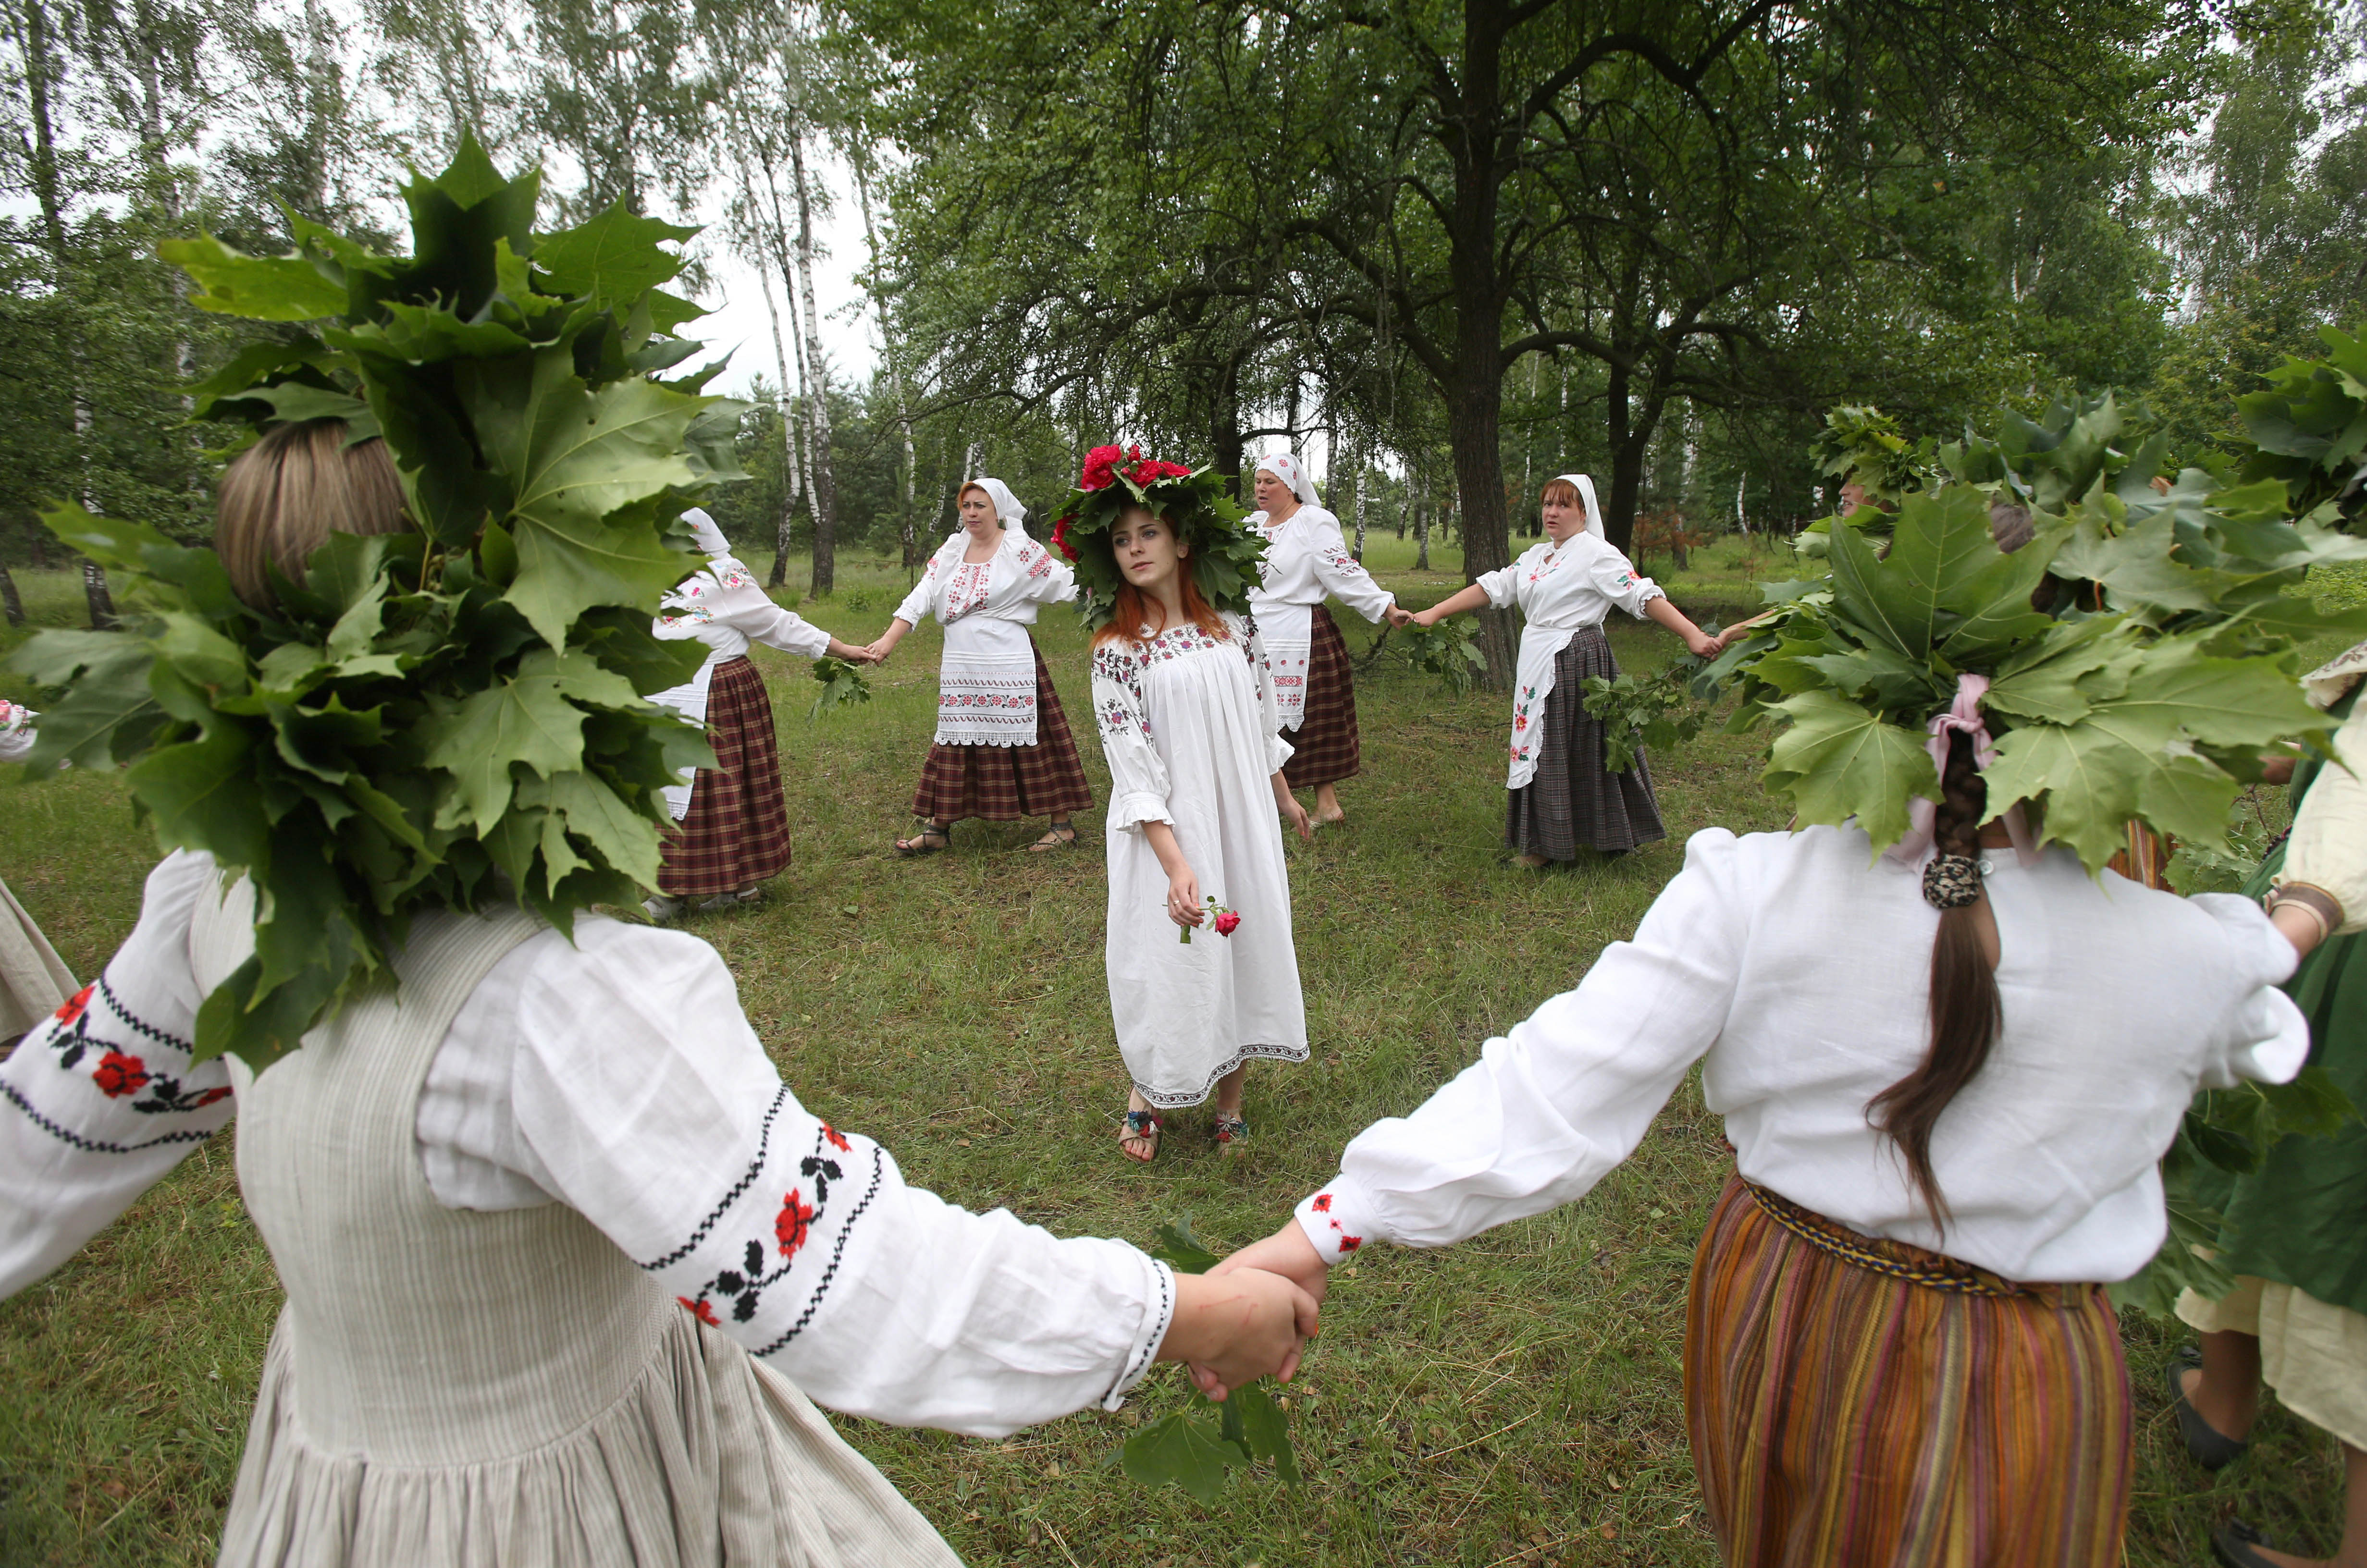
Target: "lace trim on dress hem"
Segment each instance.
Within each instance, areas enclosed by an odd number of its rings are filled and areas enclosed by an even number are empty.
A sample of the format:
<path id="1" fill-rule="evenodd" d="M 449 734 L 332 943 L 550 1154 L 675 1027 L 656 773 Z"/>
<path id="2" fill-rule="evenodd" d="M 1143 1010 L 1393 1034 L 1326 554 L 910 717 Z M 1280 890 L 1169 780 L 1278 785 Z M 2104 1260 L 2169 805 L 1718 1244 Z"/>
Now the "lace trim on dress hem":
<path id="1" fill-rule="evenodd" d="M 1138 1082 L 1133 1088 L 1150 1103 L 1161 1109 L 1189 1108 L 1206 1102 L 1218 1080 L 1251 1058 L 1257 1058 L 1303 1062 L 1309 1058 L 1312 1050 L 1308 1045 L 1291 1046 L 1270 1043 L 1259 1043 L 1242 1047 L 1233 1057 L 1211 1072 L 1204 1084 L 1196 1093 L 1163 1094 Z"/>

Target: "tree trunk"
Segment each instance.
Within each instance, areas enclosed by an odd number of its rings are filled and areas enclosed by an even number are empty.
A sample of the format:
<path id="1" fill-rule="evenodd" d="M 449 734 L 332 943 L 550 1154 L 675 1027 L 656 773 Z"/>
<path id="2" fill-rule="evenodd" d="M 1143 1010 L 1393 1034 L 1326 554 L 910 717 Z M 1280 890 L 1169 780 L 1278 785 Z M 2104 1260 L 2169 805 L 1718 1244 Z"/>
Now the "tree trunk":
<path id="1" fill-rule="evenodd" d="M 813 237 L 811 192 L 803 152 L 804 129 L 802 123 L 792 129 L 790 148 L 799 220 L 797 259 L 804 340 L 810 373 L 809 426 L 812 448 L 810 456 L 814 523 L 812 540 L 812 593 L 825 597 L 834 590 L 834 548 L 836 534 L 835 487 L 832 456 L 827 371 L 821 358 L 813 282 Z"/>
<path id="2" fill-rule="evenodd" d="M 4 608 L 8 623 L 12 626 L 20 626 L 25 624 L 25 615 L 20 596 L 13 577 L 4 561 L 0 561 L 0 608 Z"/>
<path id="3" fill-rule="evenodd" d="M 913 495 L 916 460 L 912 422 L 891 321 L 886 300 L 876 286 L 880 256 L 865 166 L 858 159 L 853 169 L 874 276 L 872 293 L 881 334 L 883 358 L 895 404 L 904 457 L 900 513 L 900 538 L 902 566 L 909 572 L 919 564 L 913 513 Z"/>
<path id="4" fill-rule="evenodd" d="M 1633 540 L 1633 525 L 1638 510 L 1650 444 L 1665 406 L 1663 399 L 1657 393 L 1645 399 L 1640 412 L 1632 412 L 1632 371 L 1623 364 L 1610 366 L 1606 396 L 1606 432 L 1612 455 L 1610 494 L 1604 499 L 1606 538 L 1623 553 L 1630 550 Z"/>
<path id="5" fill-rule="evenodd" d="M 1416 570 L 1426 572 L 1432 570 L 1429 558 L 1429 516 L 1426 498 L 1417 490 L 1413 490 L 1410 504 L 1417 551 Z"/>
<path id="6" fill-rule="evenodd" d="M 1366 543 L 1366 486 L 1365 482 L 1365 455 L 1352 445 L 1350 448 L 1350 476 L 1354 488 L 1354 543 L 1353 558 L 1360 563 L 1364 560 Z M 1353 423 L 1350 428 L 1353 436 Z"/>
<path id="7" fill-rule="evenodd" d="M 1240 377 L 1241 355 L 1237 351 L 1228 355 L 1219 372 L 1211 397 L 1210 426 L 1211 467 L 1218 475 L 1240 476 L 1242 468 L 1244 445 L 1240 420 Z"/>
<path id="8" fill-rule="evenodd" d="M 784 489 L 776 528 L 775 558 L 767 577 L 767 589 L 777 589 L 785 585 L 787 566 L 791 547 L 794 510 L 803 484 L 793 418 L 788 359 L 781 329 L 780 312 L 775 304 L 766 270 L 767 258 L 760 255 L 757 270 L 775 345 L 779 385 L 777 406 L 783 445 Z M 748 183 L 743 164 L 743 187 Z"/>

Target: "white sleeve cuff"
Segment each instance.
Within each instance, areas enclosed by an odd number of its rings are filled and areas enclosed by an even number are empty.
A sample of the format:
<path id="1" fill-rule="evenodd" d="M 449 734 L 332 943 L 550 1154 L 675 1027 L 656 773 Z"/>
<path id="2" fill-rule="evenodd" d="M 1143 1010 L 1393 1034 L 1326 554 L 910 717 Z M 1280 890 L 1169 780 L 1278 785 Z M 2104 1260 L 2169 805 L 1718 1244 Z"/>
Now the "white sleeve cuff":
<path id="1" fill-rule="evenodd" d="M 1140 791 L 1122 794 L 1113 797 L 1106 818 L 1109 826 L 1131 829 L 1148 822 L 1172 822 L 1172 818 L 1163 796 Z"/>
<path id="2" fill-rule="evenodd" d="M 1126 1395 L 1141 1382 L 1152 1367 L 1171 1325 L 1177 1303 L 1177 1292 L 1173 1270 L 1164 1263 L 1140 1254 L 1146 1271 L 1146 1308 L 1143 1324 L 1118 1379 L 1100 1404 L 1100 1408 L 1115 1412 L 1122 1406 Z"/>
<path id="3" fill-rule="evenodd" d="M 1327 1187 L 1298 1203 L 1294 1215 L 1326 1266 L 1334 1266 L 1373 1241 L 1387 1239 L 1372 1196 L 1352 1179 L 1342 1174 Z"/>
<path id="4" fill-rule="evenodd" d="M 1282 771 L 1296 750 L 1296 747 L 1277 734 L 1269 740 L 1269 774 Z"/>

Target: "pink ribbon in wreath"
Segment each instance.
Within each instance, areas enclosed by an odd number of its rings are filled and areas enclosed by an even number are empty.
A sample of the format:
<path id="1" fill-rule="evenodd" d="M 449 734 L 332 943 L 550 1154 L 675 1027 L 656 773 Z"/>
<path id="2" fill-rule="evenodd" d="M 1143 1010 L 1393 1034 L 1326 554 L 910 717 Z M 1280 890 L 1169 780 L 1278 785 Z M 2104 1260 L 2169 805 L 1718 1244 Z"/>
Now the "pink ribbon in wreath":
<path id="1" fill-rule="evenodd" d="M 1933 715 L 1928 722 L 1926 749 L 1938 773 L 1945 773 L 1950 736 L 1960 732 L 1971 738 L 1976 770 L 1986 772 L 1996 761 L 1997 750 L 1979 707 L 1991 684 L 1988 676 L 1965 671 L 1959 675 L 1957 691 L 1950 707 Z M 1888 857 L 1906 864 L 1920 861 L 1931 845 L 1936 819 L 1936 804 L 1929 798 L 1919 795 L 1908 802 L 1909 826 L 1906 834 L 1885 852 Z M 2002 817 L 2021 863 L 2025 866 L 2036 863 L 2040 848 L 2030 829 L 2021 802 L 2016 802 Z"/>

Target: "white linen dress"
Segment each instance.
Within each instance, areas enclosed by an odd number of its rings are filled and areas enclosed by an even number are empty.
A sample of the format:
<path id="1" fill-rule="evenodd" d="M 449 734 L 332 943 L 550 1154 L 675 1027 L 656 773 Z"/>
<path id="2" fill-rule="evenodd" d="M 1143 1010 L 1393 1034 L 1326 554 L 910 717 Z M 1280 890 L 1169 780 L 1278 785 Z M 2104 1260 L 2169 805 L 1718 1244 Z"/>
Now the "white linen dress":
<path id="1" fill-rule="evenodd" d="M 1557 546 L 1548 539 L 1531 547 L 1511 565 L 1474 580 L 1496 610 L 1518 607 L 1525 619 L 1516 670 L 1513 714 L 1508 748 L 1507 789 L 1521 790 L 1534 779 L 1543 739 L 1542 720 L 1556 682 L 1557 657 L 1580 632 L 1599 627 L 1614 607 L 1643 620 L 1649 601 L 1666 596 L 1653 581 L 1638 574 L 1624 553 L 1592 533 L 1581 530 Z"/>
<path id="2" fill-rule="evenodd" d="M 1218 1079 L 1252 1055 L 1303 1062 L 1308 1054 L 1303 997 L 1293 942 L 1290 887 L 1272 776 L 1292 754 L 1280 731 L 1273 680 L 1254 621 L 1228 613 L 1222 639 L 1189 622 L 1136 641 L 1100 641 L 1093 653 L 1092 694 L 1113 793 L 1105 831 L 1109 885 L 1106 966 L 1116 1038 L 1135 1087 L 1153 1108 L 1175 1108 L 1204 1102 Z M 1240 913 L 1241 924 L 1229 938 L 1205 922 L 1185 944 L 1165 912 L 1169 881 L 1143 829 L 1150 822 L 1169 822 L 1204 896 Z"/>
<path id="3" fill-rule="evenodd" d="M 1302 503 L 1287 521 L 1274 525 L 1262 510 L 1246 520 L 1269 541 L 1259 581 L 1251 590 L 1251 604 L 1271 660 L 1282 728 L 1297 731 L 1305 718 L 1313 637 L 1312 615 L 1327 597 L 1337 597 L 1369 622 L 1378 623 L 1396 602 L 1349 553 L 1340 519 L 1320 504 Z"/>
<path id="4" fill-rule="evenodd" d="M 0 881 L 0 1044 L 24 1032 L 62 1003 L 77 987 L 71 972 L 6 886 Z M 36 739 L 33 711 L 0 698 L 0 763 L 20 761 L 31 750 Z"/>
<path id="5" fill-rule="evenodd" d="M 718 668 L 745 655 L 756 642 L 810 660 L 827 654 L 831 636 L 773 601 L 751 569 L 731 555 L 711 556 L 707 567 L 692 574 L 661 600 L 661 613 L 653 621 L 653 635 L 660 640 L 697 640 L 708 649 L 706 660 L 689 682 L 651 694 L 649 700 L 677 711 L 693 723 L 707 726 L 709 691 Z M 698 771 L 693 770 L 682 782 L 661 791 L 674 821 L 683 822 L 689 812 Z"/>

